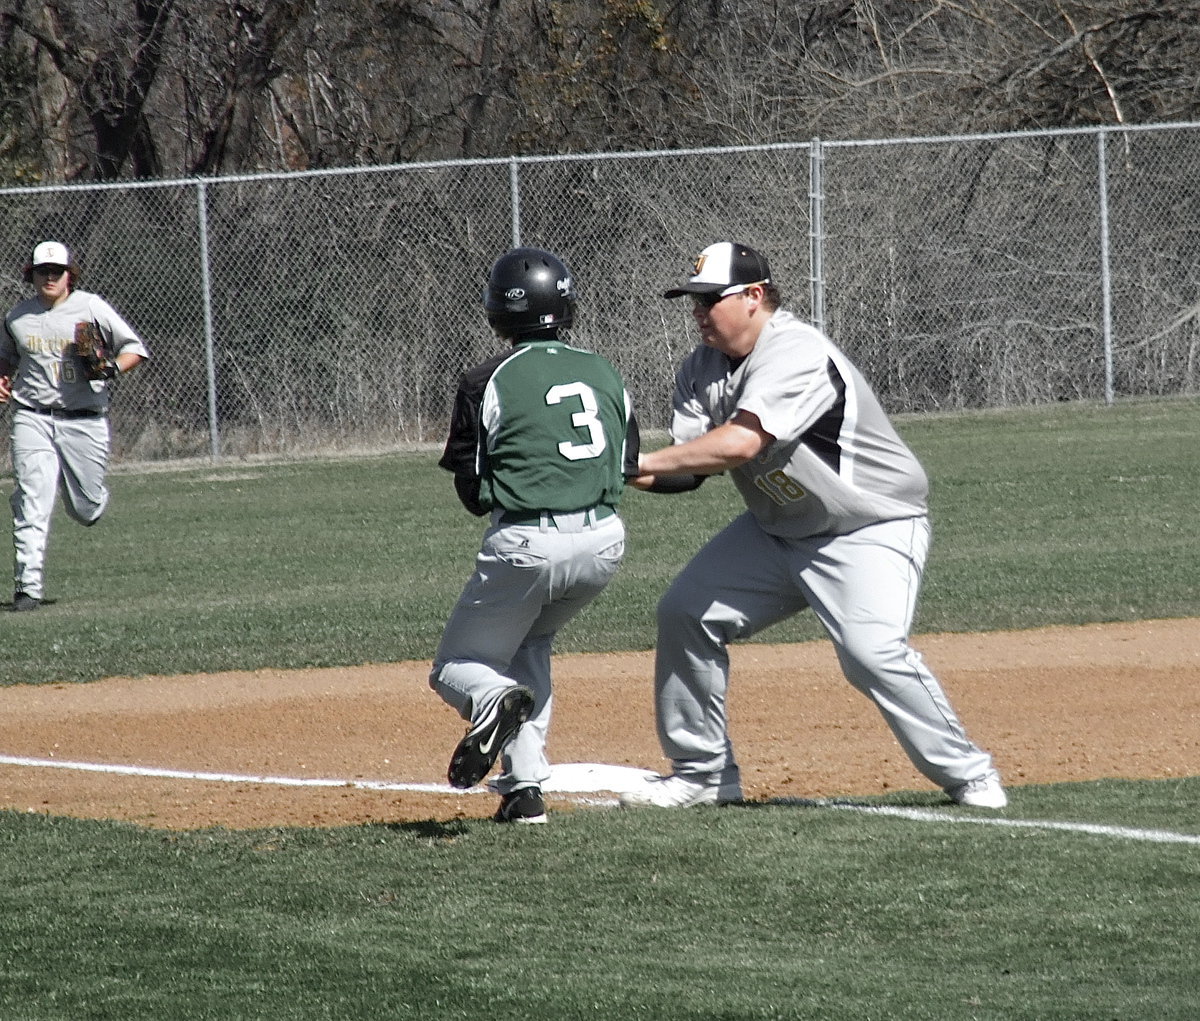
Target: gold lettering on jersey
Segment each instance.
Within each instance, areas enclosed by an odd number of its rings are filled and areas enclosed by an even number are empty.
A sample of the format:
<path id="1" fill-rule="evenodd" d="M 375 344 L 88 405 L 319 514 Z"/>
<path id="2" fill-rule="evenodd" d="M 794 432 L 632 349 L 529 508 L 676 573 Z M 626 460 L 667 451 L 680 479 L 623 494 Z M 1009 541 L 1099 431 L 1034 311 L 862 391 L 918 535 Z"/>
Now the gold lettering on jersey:
<path id="1" fill-rule="evenodd" d="M 776 470 L 754 478 L 754 485 L 775 503 L 780 506 L 803 499 L 807 494 L 801 485 L 781 470 Z"/>
<path id="2" fill-rule="evenodd" d="M 59 337 L 44 337 L 38 334 L 28 334 L 22 339 L 25 347 L 30 353 L 39 354 L 45 354 L 62 355 L 70 345 L 70 340 Z"/>

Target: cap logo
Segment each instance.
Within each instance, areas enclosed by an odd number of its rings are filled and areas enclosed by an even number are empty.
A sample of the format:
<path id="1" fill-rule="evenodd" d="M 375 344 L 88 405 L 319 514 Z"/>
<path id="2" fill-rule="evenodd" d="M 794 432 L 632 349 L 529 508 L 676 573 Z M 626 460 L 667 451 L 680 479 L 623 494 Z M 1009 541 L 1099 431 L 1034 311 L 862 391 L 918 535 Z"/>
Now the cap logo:
<path id="1" fill-rule="evenodd" d="M 572 281 L 570 277 L 566 277 L 558 280 L 556 283 L 556 287 L 560 294 L 565 294 L 570 293 Z"/>
<path id="2" fill-rule="evenodd" d="M 507 290 L 504 295 L 505 298 L 510 301 L 517 301 L 522 299 L 525 297 L 526 293 L 524 289 L 520 287 L 514 287 Z"/>
<path id="3" fill-rule="evenodd" d="M 69 265 L 70 255 L 66 247 L 58 242 L 47 241 L 40 243 L 34 248 L 31 261 L 32 265 L 43 265 L 48 264 Z"/>
<path id="4" fill-rule="evenodd" d="M 707 254 L 701 252 L 695 259 L 693 263 L 694 275 L 700 275 L 707 260 Z"/>

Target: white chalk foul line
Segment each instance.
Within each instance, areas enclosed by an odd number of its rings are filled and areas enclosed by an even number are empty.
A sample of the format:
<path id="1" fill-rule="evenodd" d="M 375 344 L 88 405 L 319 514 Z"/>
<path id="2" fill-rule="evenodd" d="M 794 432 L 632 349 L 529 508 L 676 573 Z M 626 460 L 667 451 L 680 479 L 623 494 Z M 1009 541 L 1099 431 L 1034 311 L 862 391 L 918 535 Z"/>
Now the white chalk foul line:
<path id="1" fill-rule="evenodd" d="M 215 782 L 303 787 L 343 788 L 382 791 L 464 794 L 495 793 L 482 786 L 463 790 L 443 784 L 393 782 L 328 778 L 302 778 L 175 770 L 162 768 L 21 757 L 0 754 L 0 765 L 52 768 L 121 775 Z M 826 808 L 902 818 L 926 822 L 974 824 L 1016 828 L 1054 830 L 1157 843 L 1180 843 L 1200 846 L 1200 836 L 1168 831 L 1049 820 L 1022 820 L 989 816 L 951 814 L 943 811 L 892 806 L 875 806 L 835 800 L 794 798 L 772 800 L 772 804 L 793 804 L 804 807 Z M 586 764 L 569 764 L 564 770 L 576 772 L 603 771 L 607 768 Z M 616 805 L 616 799 L 578 799 L 595 805 Z M 625 772 L 638 773 L 611 766 L 619 777 Z"/>
<path id="2" fill-rule="evenodd" d="M 1073 832 L 1158 843 L 1180 843 L 1200 846 L 1200 835 L 1185 834 L 1172 831 L 1143 829 L 1094 824 L 1046 820 L 1021 820 L 990 816 L 962 815 L 941 811 L 890 806 L 873 806 L 819 799 L 803 802 L 814 806 L 904 818 L 919 821 L 947 822 L 1029 829 L 1041 829 Z"/>
<path id="3" fill-rule="evenodd" d="M 116 764 L 94 763 L 49 759 L 40 759 L 0 755 L 0 764 L 46 768 L 53 768 L 121 775 L 215 782 L 273 785 L 295 787 L 351 788 L 369 790 L 459 794 L 470 793 L 488 793 L 484 787 L 461 790 L 444 784 L 408 783 L 327 778 L 301 778 L 190 771 Z"/>

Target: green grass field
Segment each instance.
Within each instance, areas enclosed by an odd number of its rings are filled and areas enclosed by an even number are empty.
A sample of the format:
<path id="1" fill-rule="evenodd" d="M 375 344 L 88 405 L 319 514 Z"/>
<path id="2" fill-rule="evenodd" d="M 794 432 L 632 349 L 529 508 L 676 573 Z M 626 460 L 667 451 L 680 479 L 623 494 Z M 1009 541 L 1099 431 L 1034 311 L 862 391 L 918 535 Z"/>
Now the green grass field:
<path id="1" fill-rule="evenodd" d="M 285 464 L 236 463 L 113 472 L 113 507 L 99 527 L 82 530 L 58 511 L 51 537 L 46 595 L 59 601 L 40 612 L 12 618 L 0 682 L 38 682 L 265 667 L 324 666 L 428 658 L 471 566 L 483 525 L 459 506 L 448 474 L 435 467 L 438 451 Z M 915 631 L 968 631 L 1191 615 L 1200 611 L 1200 549 L 1194 530 L 1195 438 L 1200 432 L 1200 401 L 1083 406 L 907 419 L 899 424 L 931 473 L 934 540 Z M 729 479 L 719 476 L 694 493 L 671 497 L 628 491 L 622 507 L 629 529 L 628 559 L 608 591 L 561 636 L 560 651 L 648 650 L 654 643 L 653 607 L 665 586 L 696 549 L 742 508 Z M 757 637 L 772 642 L 821 638 L 816 622 L 804 614 Z"/>
<path id="2" fill-rule="evenodd" d="M 1019 787 L 1002 815 L 940 808 L 936 791 L 857 800 L 857 810 L 786 802 L 671 814 L 582 809 L 557 813 L 549 827 L 503 827 L 477 820 L 303 830 L 169 832 L 0 811 L 0 1017 L 5 1021 L 176 1019 L 764 1019 L 1106 1019 L 1193 1019 L 1200 974 L 1200 778 Z M 461 511 L 433 452 L 280 464 L 244 463 L 114 471 L 111 516 L 91 531 L 57 518 L 50 551 L 49 595 L 59 600 L 38 613 L 6 616 L 3 683 L 81 682 L 111 676 L 428 658 L 473 559 L 481 524 Z M 1194 496 L 1200 401 L 1169 401 L 907 418 L 899 424 L 933 476 L 934 545 L 917 630 L 967 631 L 1200 614 Z M 724 478 L 684 497 L 626 496 L 630 555 L 616 582 L 563 636 L 563 652 L 650 648 L 654 601 L 681 564 L 741 506 Z M 759 636 L 762 641 L 796 641 L 819 637 L 804 617 Z M 914 816 L 862 811 L 861 806 L 928 811 Z"/>

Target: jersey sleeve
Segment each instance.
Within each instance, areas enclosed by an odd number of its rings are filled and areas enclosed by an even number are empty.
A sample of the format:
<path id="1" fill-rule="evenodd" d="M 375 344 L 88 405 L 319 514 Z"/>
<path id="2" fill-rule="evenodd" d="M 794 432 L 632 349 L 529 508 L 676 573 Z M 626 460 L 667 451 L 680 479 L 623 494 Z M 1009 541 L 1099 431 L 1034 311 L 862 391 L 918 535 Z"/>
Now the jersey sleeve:
<path id="1" fill-rule="evenodd" d="M 825 345 L 817 336 L 812 344 L 779 343 L 776 336 L 760 343 L 745 364 L 743 377 L 735 401 L 737 409 L 754 414 L 764 430 L 774 436 L 777 442 L 790 442 L 801 436 L 837 402 L 840 396 L 831 375 Z"/>
<path id="2" fill-rule="evenodd" d="M 475 466 L 475 441 L 478 425 L 478 401 L 472 401 L 470 391 L 460 384 L 454 404 L 449 435 L 441 458 L 438 463 L 440 467 L 453 473 L 456 494 L 465 508 L 473 514 L 481 517 L 485 512 L 479 503 L 480 478 Z"/>
<path id="3" fill-rule="evenodd" d="M 640 433 L 636 417 L 627 394 L 625 400 L 627 417 L 622 472 L 625 479 L 639 475 L 638 466 L 640 451 Z"/>
<path id="4" fill-rule="evenodd" d="M 672 421 L 670 432 L 674 444 L 681 444 L 707 433 L 715 424 L 706 407 L 698 388 L 702 383 L 702 371 L 703 359 L 698 351 L 693 351 L 684 361 L 676 375 L 675 386 L 672 401 Z"/>
<path id="5" fill-rule="evenodd" d="M 4 328 L 0 335 L 0 363 L 4 363 L 13 368 L 17 365 L 19 358 L 16 342 L 9 326 L 7 317 L 4 323 Z"/>
<path id="6" fill-rule="evenodd" d="M 468 371 L 460 379 L 453 406 L 448 438 L 438 465 L 453 474 L 456 493 L 463 506 L 474 515 L 483 517 L 487 512 L 480 499 L 481 482 L 479 457 L 481 406 L 486 384 L 496 366 L 504 359 L 501 355 Z"/>
<path id="7" fill-rule="evenodd" d="M 93 295 L 90 300 L 89 307 L 93 320 L 98 324 L 114 354 L 126 351 L 134 353 L 147 360 L 150 358 L 150 352 L 142 339 L 116 310 L 104 299 L 97 295 Z"/>

